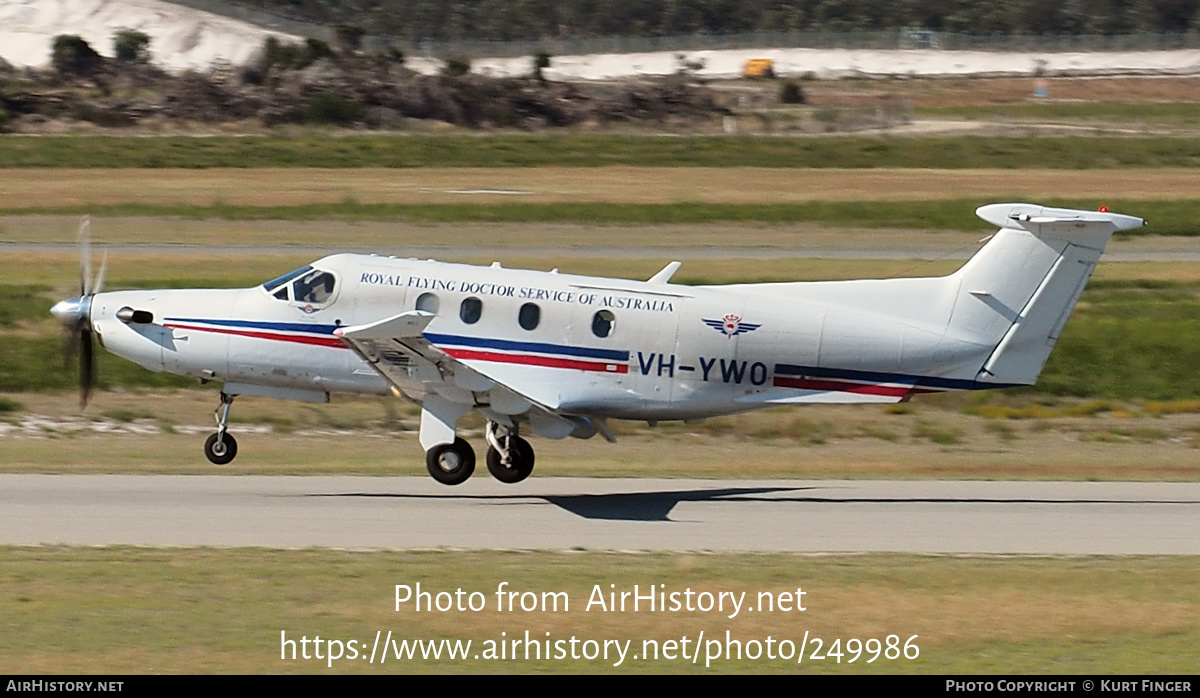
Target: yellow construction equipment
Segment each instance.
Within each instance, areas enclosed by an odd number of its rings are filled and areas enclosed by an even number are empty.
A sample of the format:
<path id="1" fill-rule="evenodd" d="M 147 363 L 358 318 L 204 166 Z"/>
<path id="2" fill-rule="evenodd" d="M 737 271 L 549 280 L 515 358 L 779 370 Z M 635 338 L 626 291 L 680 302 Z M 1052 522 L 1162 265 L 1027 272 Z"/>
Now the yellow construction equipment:
<path id="1" fill-rule="evenodd" d="M 771 59 L 755 58 L 746 61 L 743 68 L 743 77 L 748 78 L 771 78 L 775 77 L 773 66 L 774 61 Z"/>

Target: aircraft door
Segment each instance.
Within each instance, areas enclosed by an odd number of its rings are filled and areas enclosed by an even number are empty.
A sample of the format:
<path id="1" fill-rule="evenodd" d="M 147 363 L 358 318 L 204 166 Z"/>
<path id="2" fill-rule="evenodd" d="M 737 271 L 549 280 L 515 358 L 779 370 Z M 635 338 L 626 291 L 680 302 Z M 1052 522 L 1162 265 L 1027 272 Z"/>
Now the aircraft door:
<path id="1" fill-rule="evenodd" d="M 681 297 L 648 293 L 603 292 L 598 294 L 594 304 L 577 308 L 577 336 L 586 336 L 593 346 L 610 346 L 627 356 L 625 373 L 607 377 L 609 385 L 619 389 L 621 399 L 626 404 L 637 403 L 637 411 L 652 418 L 656 411 L 667 409 L 671 401 L 675 382 L 679 374 L 679 358 L 676 351 L 676 338 Z"/>
<path id="2" fill-rule="evenodd" d="M 579 290 L 572 312 L 570 343 L 578 351 L 580 360 L 589 367 L 569 389 L 577 395 L 563 395 L 564 404 L 586 403 L 594 407 L 636 416 L 670 403 L 675 369 L 673 364 L 678 298 L 641 293 L 620 292 L 584 288 Z"/>

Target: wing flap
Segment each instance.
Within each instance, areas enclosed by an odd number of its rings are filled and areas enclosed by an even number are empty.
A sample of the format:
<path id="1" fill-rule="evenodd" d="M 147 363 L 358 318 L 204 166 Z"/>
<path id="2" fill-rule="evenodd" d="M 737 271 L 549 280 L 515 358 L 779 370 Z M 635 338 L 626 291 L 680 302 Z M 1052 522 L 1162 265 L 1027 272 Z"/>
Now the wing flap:
<path id="1" fill-rule="evenodd" d="M 374 340 L 400 338 L 412 338 L 419 337 L 434 317 L 433 313 L 417 310 L 405 312 L 373 323 L 363 325 L 339 328 L 332 333 L 344 339 L 359 340 Z"/>
<path id="2" fill-rule="evenodd" d="M 409 311 L 365 325 L 340 328 L 334 332 L 348 346 L 391 384 L 395 391 L 416 402 L 442 406 L 438 413 L 445 413 L 457 419 L 456 411 L 443 403 L 462 406 L 462 413 L 475 408 L 484 408 L 498 415 L 512 416 L 527 414 L 535 431 L 551 438 L 561 438 L 579 430 L 577 421 L 559 414 L 545 402 L 537 399 L 539 385 L 529 384 L 522 390 L 523 376 L 494 372 L 481 362 L 478 370 L 463 360 L 450 355 L 429 341 L 423 334 L 434 316 L 424 311 Z M 443 443 L 448 427 L 422 419 L 422 443 Z M 426 421 L 430 423 L 429 434 L 424 434 Z"/>

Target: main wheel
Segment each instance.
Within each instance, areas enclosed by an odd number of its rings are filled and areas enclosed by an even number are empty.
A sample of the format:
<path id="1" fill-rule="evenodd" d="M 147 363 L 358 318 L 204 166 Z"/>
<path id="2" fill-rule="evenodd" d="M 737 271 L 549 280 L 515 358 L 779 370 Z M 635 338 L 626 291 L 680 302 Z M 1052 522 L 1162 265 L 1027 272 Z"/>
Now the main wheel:
<path id="1" fill-rule="evenodd" d="M 235 457 L 237 453 L 237 443 L 233 436 L 227 432 L 219 444 L 218 432 L 211 434 L 206 441 L 204 447 L 206 457 L 214 464 L 219 465 L 225 465 L 231 462 Z"/>
<path id="2" fill-rule="evenodd" d="M 452 444 L 443 444 L 432 448 L 426 453 L 427 468 L 432 477 L 440 483 L 448 485 L 457 485 L 466 481 L 473 473 L 476 461 L 474 450 L 468 442 L 458 436 Z"/>
<path id="3" fill-rule="evenodd" d="M 489 447 L 486 458 L 488 470 L 494 478 L 502 482 L 510 484 L 517 483 L 527 478 L 533 470 L 535 458 L 533 449 L 529 442 L 518 436 L 512 436 L 509 443 L 510 457 L 510 464 L 506 466 L 502 462 L 500 453 L 493 447 Z"/>

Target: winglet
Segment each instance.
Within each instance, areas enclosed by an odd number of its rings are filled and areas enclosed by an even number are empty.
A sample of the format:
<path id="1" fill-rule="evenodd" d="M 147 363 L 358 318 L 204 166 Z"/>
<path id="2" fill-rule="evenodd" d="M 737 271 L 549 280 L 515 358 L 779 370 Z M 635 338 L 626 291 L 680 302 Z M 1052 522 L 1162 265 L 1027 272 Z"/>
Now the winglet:
<path id="1" fill-rule="evenodd" d="M 681 266 L 681 262 L 677 261 L 672 261 L 661 270 L 649 279 L 646 283 L 655 284 L 667 284 L 674 274 Z"/>

